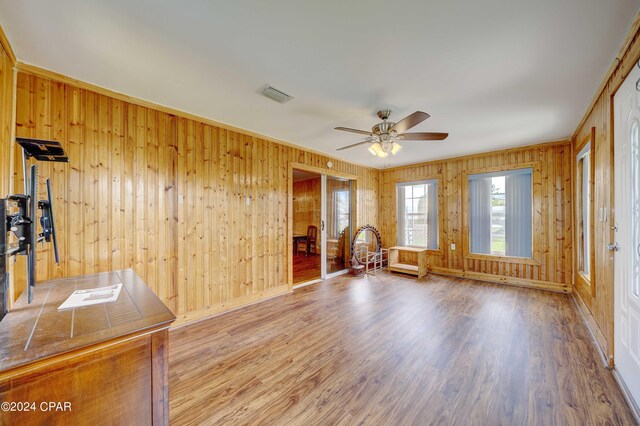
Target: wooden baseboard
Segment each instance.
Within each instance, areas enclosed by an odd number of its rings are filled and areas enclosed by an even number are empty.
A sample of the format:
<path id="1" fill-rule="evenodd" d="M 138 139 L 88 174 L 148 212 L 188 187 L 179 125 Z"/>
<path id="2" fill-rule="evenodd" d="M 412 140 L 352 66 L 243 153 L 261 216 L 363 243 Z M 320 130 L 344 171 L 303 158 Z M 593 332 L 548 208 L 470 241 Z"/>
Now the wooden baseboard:
<path id="1" fill-rule="evenodd" d="M 301 288 L 322 282 L 324 280 L 320 279 L 315 279 L 309 281 L 300 283 L 293 286 L 293 289 L 294 291 Z"/>
<path id="2" fill-rule="evenodd" d="M 608 347 L 606 338 L 600 329 L 588 308 L 576 290 L 572 295 L 575 305 L 583 321 L 592 337 L 594 344 L 604 366 L 611 369 L 613 366 L 613 360 L 611 356 L 608 356 L 606 348 Z"/>
<path id="3" fill-rule="evenodd" d="M 634 400 L 631 395 L 626 384 L 623 379 L 615 368 L 613 368 L 612 373 L 616 381 L 620 388 L 622 393 L 634 416 L 637 423 L 640 425 L 640 408 Z"/>
<path id="4" fill-rule="evenodd" d="M 172 327 L 179 327 L 194 322 L 202 320 L 269 299 L 293 292 L 287 285 L 282 285 L 256 294 L 234 299 L 224 303 L 213 305 L 207 308 L 178 315 Z M 482 281 L 543 290 L 566 293 L 571 293 L 571 287 L 565 284 L 501 276 L 496 275 L 445 268 L 432 267 L 431 272 L 437 274 L 477 280 Z"/>
<path id="5" fill-rule="evenodd" d="M 259 293 L 238 298 L 222 303 L 210 306 L 206 308 L 178 315 L 176 320 L 173 324 L 171 328 L 175 328 L 203 320 L 251 305 L 284 295 L 292 292 L 288 285 L 282 285 L 277 287 L 265 290 Z"/>
<path id="6" fill-rule="evenodd" d="M 572 289 L 570 284 L 557 283 L 553 282 L 519 278 L 495 275 L 483 273 L 446 268 L 436 267 L 431 267 L 429 272 L 437 274 L 477 280 L 480 281 L 510 285 L 519 287 L 530 288 L 563 293 L 571 293 Z"/>
<path id="7" fill-rule="evenodd" d="M 592 338 L 595 349 L 599 356 L 604 367 L 611 371 L 628 405 L 638 424 L 640 424 L 640 409 L 637 404 L 633 399 L 623 379 L 615 368 L 613 356 L 610 353 L 607 357 L 607 352 L 604 348 L 608 347 L 606 339 L 594 319 L 586 305 L 577 292 L 573 292 L 572 296 L 576 307 L 580 315 Z"/>

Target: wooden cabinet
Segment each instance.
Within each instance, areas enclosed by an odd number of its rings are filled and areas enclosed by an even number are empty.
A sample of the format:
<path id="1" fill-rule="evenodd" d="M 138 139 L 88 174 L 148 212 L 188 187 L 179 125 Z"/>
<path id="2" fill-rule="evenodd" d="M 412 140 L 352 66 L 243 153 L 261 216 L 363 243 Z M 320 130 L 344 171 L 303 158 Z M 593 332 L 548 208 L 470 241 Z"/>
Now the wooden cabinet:
<path id="1" fill-rule="evenodd" d="M 24 293 L 14 307 L 0 323 L 0 402 L 16 404 L 16 411 L 0 411 L 0 424 L 82 424 L 95 423 L 122 424 L 168 424 L 168 327 L 176 318 L 132 270 L 128 270 L 81 277 L 50 281 L 36 286 L 36 296 L 32 304 L 27 304 Z M 58 307 L 74 290 L 106 286 L 121 282 L 123 286 L 116 302 L 58 312 Z M 30 404 L 28 412 L 24 408 L 25 403 Z"/>
<path id="2" fill-rule="evenodd" d="M 391 271 L 415 275 L 419 278 L 423 277 L 428 273 L 427 256 L 427 248 L 421 248 L 398 246 L 393 247 L 389 248 L 389 270 Z"/>

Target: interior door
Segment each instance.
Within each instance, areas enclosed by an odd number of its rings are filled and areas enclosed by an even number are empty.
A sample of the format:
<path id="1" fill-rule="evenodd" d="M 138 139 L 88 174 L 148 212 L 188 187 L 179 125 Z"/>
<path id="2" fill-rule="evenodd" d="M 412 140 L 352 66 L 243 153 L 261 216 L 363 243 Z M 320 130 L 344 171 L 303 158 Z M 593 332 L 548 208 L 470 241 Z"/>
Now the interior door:
<path id="1" fill-rule="evenodd" d="M 640 403 L 640 142 L 639 138 L 640 114 L 640 67 L 635 67 L 614 96 L 614 159 L 615 207 L 617 250 L 615 257 L 614 321 L 614 333 L 615 367 L 624 381 L 636 403 Z"/>

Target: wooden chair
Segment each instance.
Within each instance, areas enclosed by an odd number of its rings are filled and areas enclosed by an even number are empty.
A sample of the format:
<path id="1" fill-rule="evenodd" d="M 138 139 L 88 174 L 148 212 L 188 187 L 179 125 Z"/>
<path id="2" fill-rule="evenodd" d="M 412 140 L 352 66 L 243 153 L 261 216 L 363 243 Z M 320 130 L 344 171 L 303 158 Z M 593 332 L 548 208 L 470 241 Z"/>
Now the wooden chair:
<path id="1" fill-rule="evenodd" d="M 305 246 L 305 252 L 308 256 L 310 253 L 317 254 L 317 245 L 316 247 L 318 229 L 315 225 L 309 225 L 307 231 L 307 236 L 305 240 L 300 240 L 298 244 L 303 243 Z"/>

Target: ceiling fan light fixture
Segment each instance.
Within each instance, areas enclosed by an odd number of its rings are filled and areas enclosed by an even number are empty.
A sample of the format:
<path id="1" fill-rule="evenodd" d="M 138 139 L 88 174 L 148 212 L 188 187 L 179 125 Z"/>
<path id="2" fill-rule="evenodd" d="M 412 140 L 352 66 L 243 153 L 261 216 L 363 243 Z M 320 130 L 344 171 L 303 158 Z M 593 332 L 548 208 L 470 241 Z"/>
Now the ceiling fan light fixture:
<path id="1" fill-rule="evenodd" d="M 385 153 L 389 153 L 392 151 L 393 147 L 393 142 L 389 140 L 384 140 L 381 145 L 382 149 Z"/>
<path id="2" fill-rule="evenodd" d="M 383 151 L 382 147 L 379 142 L 374 142 L 368 149 L 371 154 L 378 157 L 383 158 L 387 157 L 387 153 Z"/>
<path id="3" fill-rule="evenodd" d="M 392 148 L 391 151 L 392 155 L 396 155 L 402 148 L 401 144 L 400 146 L 397 142 L 395 143 L 394 143 Z"/>

